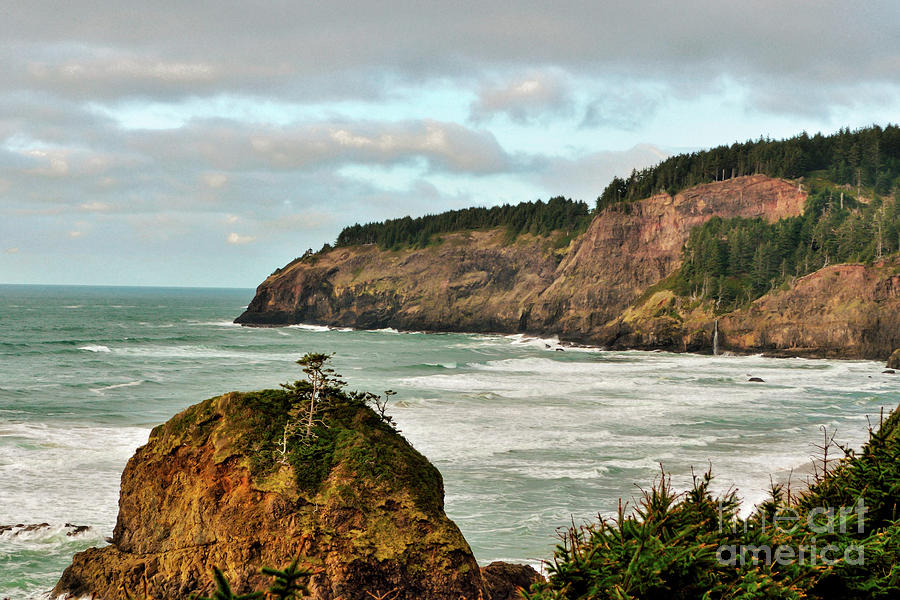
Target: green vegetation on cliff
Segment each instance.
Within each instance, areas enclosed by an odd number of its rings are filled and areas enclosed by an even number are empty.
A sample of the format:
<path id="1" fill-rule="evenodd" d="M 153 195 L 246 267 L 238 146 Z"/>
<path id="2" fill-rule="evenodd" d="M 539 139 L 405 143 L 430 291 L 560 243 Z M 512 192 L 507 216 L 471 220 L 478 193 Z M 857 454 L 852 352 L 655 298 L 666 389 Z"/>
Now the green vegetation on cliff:
<path id="1" fill-rule="evenodd" d="M 733 492 L 715 498 L 709 490 L 711 476 L 696 477 L 694 488 L 683 495 L 674 493 L 665 475 L 643 496 L 631 514 L 620 508 L 618 518 L 570 529 L 548 566 L 549 580 L 535 584 L 525 598 L 532 600 L 606 600 L 780 599 L 849 600 L 900 598 L 900 510 L 900 413 L 895 413 L 870 435 L 869 441 L 859 454 L 824 442 L 818 463 L 816 480 L 807 491 L 794 498 L 783 486 L 774 484 L 771 497 L 746 518 L 738 518 L 739 502 Z M 844 459 L 828 462 L 825 450 L 843 450 Z"/>
<path id="2" fill-rule="evenodd" d="M 794 278 L 806 275 L 830 264 L 853 262 L 867 262 L 900 251 L 900 204 L 895 196 L 891 198 L 876 197 L 866 204 L 832 186 L 820 184 L 811 192 L 803 215 L 769 223 L 760 218 L 752 219 L 715 217 L 692 231 L 683 252 L 683 264 L 677 275 L 670 282 L 672 289 L 680 295 L 715 300 L 717 312 L 727 312 L 755 299 Z"/>
<path id="3" fill-rule="evenodd" d="M 818 174 L 837 184 L 859 185 L 871 188 L 878 194 L 886 194 L 895 187 L 900 186 L 900 126 L 890 125 L 884 127 L 876 126 L 852 131 L 845 129 L 828 136 L 818 133 L 811 137 L 806 133 L 784 140 L 758 139 L 670 157 L 656 166 L 633 171 L 626 180 L 616 176 L 597 199 L 597 210 L 602 209 L 612 204 L 639 200 L 661 192 L 675 193 L 699 184 L 756 173 L 789 179 Z"/>
<path id="4" fill-rule="evenodd" d="M 342 229 L 335 243 L 336 247 L 370 244 L 376 244 L 383 249 L 397 249 L 407 247 L 423 247 L 428 245 L 436 234 L 467 230 L 505 227 L 511 239 L 524 232 L 539 235 L 547 235 L 554 231 L 564 231 L 570 236 L 585 229 L 590 221 L 591 215 L 586 203 L 555 196 L 548 201 L 524 202 L 514 205 L 505 204 L 488 208 L 477 207 L 448 211 L 416 218 L 407 217 L 362 225 L 357 224 Z"/>

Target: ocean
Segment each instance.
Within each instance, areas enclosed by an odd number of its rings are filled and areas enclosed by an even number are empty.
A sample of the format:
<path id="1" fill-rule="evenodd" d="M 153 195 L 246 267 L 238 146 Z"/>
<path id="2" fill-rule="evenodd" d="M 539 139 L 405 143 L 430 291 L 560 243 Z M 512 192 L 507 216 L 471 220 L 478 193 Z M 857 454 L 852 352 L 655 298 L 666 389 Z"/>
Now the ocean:
<path id="1" fill-rule="evenodd" d="M 764 498 L 772 473 L 782 479 L 793 468 L 802 473 L 822 436 L 821 426 L 837 430 L 836 440 L 858 447 L 867 437 L 867 417 L 876 425 L 880 411 L 897 405 L 900 378 L 882 374 L 883 364 L 873 362 L 765 358 L 760 356 L 706 356 L 652 352 L 614 352 L 560 346 L 557 341 L 520 336 L 402 333 L 393 330 L 359 331 L 312 326 L 254 329 L 231 324 L 253 296 L 253 290 L 206 289 L 0 286 L 0 525 L 48 523 L 35 531 L 10 530 L 0 534 L 0 598 L 43 598 L 77 551 L 104 543 L 115 525 L 120 472 L 136 447 L 144 443 L 151 428 L 191 404 L 228 391 L 270 388 L 302 376 L 294 361 L 307 351 L 334 352 L 333 364 L 355 390 L 396 390 L 390 410 L 406 438 L 439 468 L 445 479 L 447 513 L 460 527 L 481 563 L 502 560 L 536 563 L 551 556 L 558 528 L 614 512 L 619 498 L 631 500 L 665 468 L 676 487 L 688 488 L 692 474 L 713 467 L 717 489 L 737 488 L 748 506 Z M 76 536 L 66 524 L 91 526 Z"/>

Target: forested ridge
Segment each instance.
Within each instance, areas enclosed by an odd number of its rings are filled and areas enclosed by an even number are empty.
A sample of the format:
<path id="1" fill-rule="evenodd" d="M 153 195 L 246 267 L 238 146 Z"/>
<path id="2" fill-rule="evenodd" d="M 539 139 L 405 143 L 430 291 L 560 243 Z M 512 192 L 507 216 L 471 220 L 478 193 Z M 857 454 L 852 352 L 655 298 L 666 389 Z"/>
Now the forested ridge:
<path id="1" fill-rule="evenodd" d="M 338 247 L 357 245 L 376 244 L 383 249 L 397 249 L 405 247 L 423 247 L 428 245 L 436 234 L 466 230 L 505 227 L 512 238 L 522 233 L 530 233 L 536 235 L 546 235 L 554 231 L 565 231 L 569 236 L 586 228 L 592 216 L 587 203 L 558 196 L 547 201 L 523 202 L 516 205 L 507 204 L 491 207 L 474 207 L 415 218 L 407 217 L 362 225 L 357 224 L 343 229 L 334 244 Z"/>
<path id="2" fill-rule="evenodd" d="M 639 200 L 661 192 L 673 194 L 696 185 L 744 175 L 763 174 L 773 177 L 792 179 L 816 174 L 836 184 L 870 188 L 877 194 L 886 194 L 900 185 L 900 126 L 890 125 L 884 127 L 874 126 L 853 131 L 845 128 L 832 135 L 816 134 L 810 137 L 806 132 L 785 140 L 758 139 L 670 157 L 656 166 L 633 171 L 627 179 L 615 177 L 598 198 L 596 208 L 600 210 L 612 204 Z"/>
<path id="3" fill-rule="evenodd" d="M 758 139 L 670 157 L 654 167 L 633 171 L 627 179 L 615 177 L 590 209 L 586 203 L 559 196 L 549 199 L 490 207 L 473 207 L 417 217 L 406 217 L 346 227 L 338 234 L 335 247 L 373 244 L 382 249 L 422 248 L 440 240 L 440 234 L 467 230 L 505 228 L 510 241 L 523 233 L 545 236 L 555 231 L 564 232 L 559 241 L 563 244 L 585 230 L 595 214 L 614 204 L 626 204 L 662 192 L 673 194 L 699 184 L 757 173 L 789 179 L 803 179 L 811 196 L 804 215 L 769 224 L 760 219 L 714 219 L 694 231 L 683 253 L 684 265 L 670 283 L 677 294 L 715 300 L 718 311 L 734 308 L 758 297 L 794 277 L 805 275 L 829 264 L 851 261 L 869 261 L 900 250 L 900 214 L 893 195 L 900 186 L 900 126 L 888 125 L 855 130 L 843 129 L 832 135 L 802 133 L 786 140 Z"/>

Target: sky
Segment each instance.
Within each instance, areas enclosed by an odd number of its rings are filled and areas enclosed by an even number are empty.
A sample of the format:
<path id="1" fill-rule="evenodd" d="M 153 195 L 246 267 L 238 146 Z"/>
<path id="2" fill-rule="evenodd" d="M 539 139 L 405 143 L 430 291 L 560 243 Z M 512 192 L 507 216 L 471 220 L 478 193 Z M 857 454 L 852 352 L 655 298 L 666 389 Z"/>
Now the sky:
<path id="1" fill-rule="evenodd" d="M 900 4 L 895 0 L 854 3 L 829 1 L 659 2 L 646 1 L 311 2 L 74 0 L 70 2 L 0 2 L 0 283 L 254 287 L 274 270 L 311 248 L 333 241 L 342 226 L 394 217 L 565 196 L 592 204 L 612 177 L 657 163 L 670 154 L 765 136 L 775 138 L 900 121 Z"/>

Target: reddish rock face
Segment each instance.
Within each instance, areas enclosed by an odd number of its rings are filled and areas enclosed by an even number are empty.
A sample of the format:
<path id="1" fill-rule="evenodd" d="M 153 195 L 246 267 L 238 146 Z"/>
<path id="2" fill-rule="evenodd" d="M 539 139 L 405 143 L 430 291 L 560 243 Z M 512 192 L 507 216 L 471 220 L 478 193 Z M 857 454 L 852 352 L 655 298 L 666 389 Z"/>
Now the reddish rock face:
<path id="1" fill-rule="evenodd" d="M 604 326 L 614 319 L 648 287 L 667 277 L 679 268 L 682 248 L 693 228 L 701 225 L 713 217 L 761 217 L 771 222 L 803 213 L 806 194 L 793 184 L 759 175 L 738 178 L 694 187 L 672 197 L 664 193 L 633 204 L 612 207 L 597 216 L 557 269 L 553 283 L 541 293 L 533 311 L 533 319 L 541 330 L 557 332 L 568 338 L 605 345 L 613 341 Z"/>

